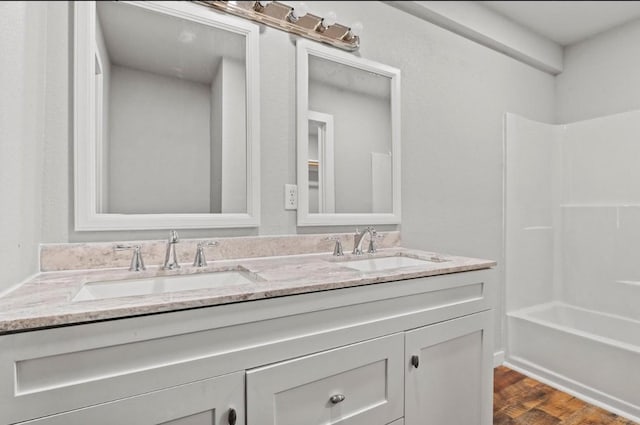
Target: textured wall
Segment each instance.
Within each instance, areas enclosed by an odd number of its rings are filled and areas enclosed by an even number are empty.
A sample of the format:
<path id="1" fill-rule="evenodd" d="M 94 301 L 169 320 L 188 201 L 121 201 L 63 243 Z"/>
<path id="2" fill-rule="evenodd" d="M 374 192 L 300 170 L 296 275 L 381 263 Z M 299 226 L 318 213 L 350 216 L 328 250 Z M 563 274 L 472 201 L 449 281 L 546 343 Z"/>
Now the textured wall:
<path id="1" fill-rule="evenodd" d="M 109 212 L 126 214 L 137 213 L 205 213 L 210 211 L 210 189 L 209 185 L 211 140 L 210 133 L 210 106 L 212 93 L 209 85 L 133 69 L 128 67 L 111 65 L 109 165 Z"/>
<path id="2" fill-rule="evenodd" d="M 0 7 L 0 78 L 0 183 L 0 256 L 2 263 L 0 270 L 0 293 L 38 270 L 38 246 L 41 235 L 42 176 L 45 108 L 44 96 L 45 84 L 46 32 L 47 19 L 46 8 L 41 5 L 24 2 L 1 2 Z"/>
<path id="3" fill-rule="evenodd" d="M 640 19 L 605 32 L 565 48 L 564 72 L 557 77 L 557 123 L 568 123 L 633 110 L 640 109 L 640 55 L 638 55 L 638 46 L 640 42 Z"/>

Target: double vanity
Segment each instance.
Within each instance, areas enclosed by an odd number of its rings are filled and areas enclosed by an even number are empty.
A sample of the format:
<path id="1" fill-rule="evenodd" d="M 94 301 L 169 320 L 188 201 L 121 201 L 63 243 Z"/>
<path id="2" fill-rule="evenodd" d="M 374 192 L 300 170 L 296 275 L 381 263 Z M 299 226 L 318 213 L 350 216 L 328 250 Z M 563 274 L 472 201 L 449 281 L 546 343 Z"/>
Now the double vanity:
<path id="1" fill-rule="evenodd" d="M 139 241 L 45 244 L 40 247 L 40 273 L 0 297 L 0 424 L 81 425 L 329 425 L 419 425 L 491 425 L 492 417 L 493 308 L 496 303 L 495 262 L 401 248 L 399 232 L 367 232 L 354 234 L 235 237 L 201 240 Z M 112 240 L 116 231 L 126 240 L 134 233 L 162 229 L 233 229 L 223 234 L 309 233 L 307 226 L 324 226 L 324 231 L 369 223 L 394 228 L 401 223 L 400 69 L 306 40 L 263 32 L 258 24 L 220 13 L 205 2 L 73 2 L 73 48 L 74 232 L 68 239 L 95 241 Z M 259 166 L 286 158 L 279 149 L 261 151 L 260 92 L 260 61 L 271 54 L 260 51 L 260 43 L 280 43 L 264 52 L 282 52 L 282 84 L 295 84 L 295 117 L 283 115 L 282 128 L 296 127 L 296 186 L 285 180 L 284 210 L 261 201 L 260 188 L 274 182 Z M 260 228 L 260 218 L 269 216 L 273 223 L 289 223 L 286 228 Z M 259 10 L 276 7 L 266 2 L 236 2 Z M 297 209 L 295 230 L 289 213 Z"/>
<path id="2" fill-rule="evenodd" d="M 81 270 L 83 257 L 73 253 L 104 252 L 105 244 L 69 244 L 42 248 L 42 266 L 58 270 L 44 272 L 0 298 L 0 423 L 75 424 L 336 424 L 403 424 L 433 423 L 490 425 L 492 418 L 492 312 L 495 294 L 492 261 L 451 256 L 401 248 L 397 232 L 381 233 L 379 250 L 373 254 L 332 256 L 333 241 L 318 235 L 300 236 L 300 254 L 263 257 L 286 239 L 287 245 L 297 237 L 253 237 L 220 239 L 207 266 L 197 267 L 183 261 L 178 270 L 164 270 L 158 265 L 136 272 L 127 270 L 128 255 L 110 263 L 118 252 L 104 258 L 100 268 Z M 253 258 L 230 258 L 233 243 L 253 247 Z M 351 234 L 337 236 L 346 244 L 354 243 Z M 141 251 L 158 251 L 151 241 Z M 149 256 L 149 264 L 154 264 L 161 255 Z M 197 241 L 184 241 L 185 246 L 197 246 Z"/>

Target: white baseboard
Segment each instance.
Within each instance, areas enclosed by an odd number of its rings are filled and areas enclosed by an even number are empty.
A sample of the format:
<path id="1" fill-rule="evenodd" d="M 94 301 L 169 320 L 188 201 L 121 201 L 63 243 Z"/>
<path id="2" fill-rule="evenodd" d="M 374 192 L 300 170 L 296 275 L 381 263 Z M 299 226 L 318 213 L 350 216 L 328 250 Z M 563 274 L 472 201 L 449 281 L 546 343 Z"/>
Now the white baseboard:
<path id="1" fill-rule="evenodd" d="M 493 361 L 494 368 L 499 366 L 503 364 L 505 361 L 505 352 L 506 351 L 502 350 L 500 351 L 494 352 Z"/>
<path id="2" fill-rule="evenodd" d="M 640 408 L 585 385 L 542 367 L 527 360 L 516 356 L 510 356 L 504 361 L 504 365 L 514 370 L 575 397 L 632 421 L 640 423 Z"/>

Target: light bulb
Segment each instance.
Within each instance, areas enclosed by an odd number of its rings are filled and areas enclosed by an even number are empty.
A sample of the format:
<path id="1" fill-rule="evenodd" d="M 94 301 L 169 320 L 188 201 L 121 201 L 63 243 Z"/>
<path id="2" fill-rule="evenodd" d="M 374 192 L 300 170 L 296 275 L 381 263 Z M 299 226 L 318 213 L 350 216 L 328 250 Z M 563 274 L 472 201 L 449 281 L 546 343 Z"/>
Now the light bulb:
<path id="1" fill-rule="evenodd" d="M 327 13 L 327 15 L 323 18 L 322 23 L 323 28 L 327 28 L 335 24 L 337 20 L 337 16 L 335 12 L 331 11 Z"/>
<path id="2" fill-rule="evenodd" d="M 290 13 L 287 19 L 291 22 L 296 22 L 301 18 L 307 15 L 309 7 L 303 2 L 299 2 L 298 5 L 292 8 Z"/>
<path id="3" fill-rule="evenodd" d="M 358 37 L 362 34 L 363 30 L 363 25 L 361 22 L 357 21 L 352 24 L 350 28 L 350 31 L 353 36 L 358 36 Z"/>
<path id="4" fill-rule="evenodd" d="M 307 15 L 309 11 L 309 8 L 307 4 L 303 2 L 299 2 L 298 6 L 294 8 L 293 13 L 294 14 L 296 18 L 301 18 Z"/>

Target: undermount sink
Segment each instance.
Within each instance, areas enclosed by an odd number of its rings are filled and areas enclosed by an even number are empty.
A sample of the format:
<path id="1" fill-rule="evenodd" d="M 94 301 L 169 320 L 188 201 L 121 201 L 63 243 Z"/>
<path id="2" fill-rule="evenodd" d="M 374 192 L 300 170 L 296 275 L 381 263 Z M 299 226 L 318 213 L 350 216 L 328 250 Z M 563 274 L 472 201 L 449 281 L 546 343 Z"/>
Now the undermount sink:
<path id="1" fill-rule="evenodd" d="M 431 264 L 429 263 L 447 261 L 441 259 L 427 260 L 423 260 L 410 257 L 400 256 L 392 256 L 390 257 L 369 258 L 347 261 L 345 261 L 338 263 L 342 266 L 354 269 L 363 272 L 373 272 L 386 270 L 397 269 L 408 267 L 423 266 Z"/>
<path id="2" fill-rule="evenodd" d="M 245 271 L 234 270 L 186 275 L 160 276 L 146 278 L 122 280 L 86 282 L 72 300 L 73 302 L 134 296 L 159 294 L 193 290 L 214 288 L 222 286 L 251 283 L 257 281 Z"/>

